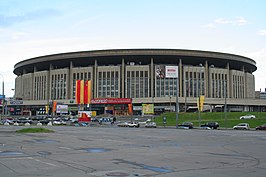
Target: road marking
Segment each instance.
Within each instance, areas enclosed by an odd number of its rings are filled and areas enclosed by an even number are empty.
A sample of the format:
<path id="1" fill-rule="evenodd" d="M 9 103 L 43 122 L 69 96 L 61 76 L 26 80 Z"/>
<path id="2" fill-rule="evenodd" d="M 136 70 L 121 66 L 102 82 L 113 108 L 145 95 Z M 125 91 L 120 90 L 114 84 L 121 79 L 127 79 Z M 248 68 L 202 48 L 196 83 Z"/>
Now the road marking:
<path id="1" fill-rule="evenodd" d="M 38 161 L 36 162 L 40 162 L 44 164 L 56 167 L 60 167 L 54 164 L 42 161 L 38 159 L 33 158 L 33 160 Z"/>
<path id="2" fill-rule="evenodd" d="M 57 147 L 61 149 L 72 150 L 71 148 L 65 147 Z"/>

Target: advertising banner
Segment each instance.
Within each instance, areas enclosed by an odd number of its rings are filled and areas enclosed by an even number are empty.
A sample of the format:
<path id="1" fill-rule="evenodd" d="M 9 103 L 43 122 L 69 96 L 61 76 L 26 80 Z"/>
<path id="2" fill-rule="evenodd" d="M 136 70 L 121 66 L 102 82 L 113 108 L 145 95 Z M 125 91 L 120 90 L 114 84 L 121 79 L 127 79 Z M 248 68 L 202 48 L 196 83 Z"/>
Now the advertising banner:
<path id="1" fill-rule="evenodd" d="M 200 96 L 200 98 L 197 98 L 197 104 L 198 110 L 203 111 L 204 101 L 205 96 L 204 98 L 204 96 Z"/>
<path id="2" fill-rule="evenodd" d="M 142 104 L 142 110 L 143 114 L 154 114 L 154 104 Z"/>
<path id="3" fill-rule="evenodd" d="M 82 114 L 84 114 L 88 117 L 95 117 L 96 115 L 96 111 L 78 111 L 78 117 L 82 117 Z"/>
<path id="4" fill-rule="evenodd" d="M 161 79 L 165 78 L 165 66 L 161 65 L 157 65 L 155 69 L 156 71 L 156 76 L 157 78 L 161 78 Z"/>
<path id="5" fill-rule="evenodd" d="M 178 66 L 166 66 L 165 68 L 165 72 L 166 78 L 178 78 Z"/>
<path id="6" fill-rule="evenodd" d="M 56 108 L 56 113 L 65 114 L 69 113 L 68 112 L 68 105 L 57 105 Z"/>
<path id="7" fill-rule="evenodd" d="M 92 95 L 92 81 L 90 80 L 76 80 L 76 87 L 75 94 L 76 92 L 75 96 L 76 98 L 75 100 L 77 104 L 90 104 L 91 99 Z"/>
<path id="8" fill-rule="evenodd" d="M 130 104 L 132 103 L 132 99 L 130 98 L 93 98 L 95 99 L 91 99 L 91 104 Z"/>

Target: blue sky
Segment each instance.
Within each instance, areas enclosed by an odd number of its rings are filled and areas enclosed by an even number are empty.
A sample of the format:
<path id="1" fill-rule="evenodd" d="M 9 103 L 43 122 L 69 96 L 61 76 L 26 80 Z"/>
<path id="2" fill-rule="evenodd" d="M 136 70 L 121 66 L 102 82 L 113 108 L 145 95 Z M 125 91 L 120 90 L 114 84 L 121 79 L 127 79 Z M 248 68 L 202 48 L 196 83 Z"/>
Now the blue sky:
<path id="1" fill-rule="evenodd" d="M 266 67 L 266 15 L 265 11 L 266 7 L 266 1 L 261 0 L 170 0 L 64 0 L 0 0 L 0 55 L 1 59 L 0 72 L 4 77 L 5 81 L 5 92 L 8 96 L 12 96 L 13 92 L 15 75 L 13 73 L 13 68 L 16 63 L 22 60 L 43 55 L 47 55 L 56 53 L 103 49 L 126 48 L 161 48 L 182 49 L 203 50 L 230 53 L 245 56 L 254 59 L 257 63 L 258 70 L 254 73 L 256 80 L 256 90 L 263 89 L 266 87 L 266 80 L 264 76 Z"/>

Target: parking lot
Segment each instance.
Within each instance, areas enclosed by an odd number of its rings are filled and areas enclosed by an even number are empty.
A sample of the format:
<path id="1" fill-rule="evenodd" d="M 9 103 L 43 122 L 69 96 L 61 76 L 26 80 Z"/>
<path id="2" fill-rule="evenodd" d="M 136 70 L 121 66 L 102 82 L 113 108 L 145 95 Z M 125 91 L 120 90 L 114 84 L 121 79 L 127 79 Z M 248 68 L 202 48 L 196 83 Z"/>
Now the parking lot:
<path id="1" fill-rule="evenodd" d="M 266 155 L 265 151 L 266 143 L 266 131 L 218 130 L 183 129 L 165 128 L 150 129 L 146 128 L 129 128 L 113 126 L 99 127 L 52 126 L 47 128 L 55 130 L 55 133 L 19 134 L 14 131 L 25 127 L 20 126 L 0 126 L 0 176 L 6 177 L 27 176 L 52 176 L 57 177 L 74 176 L 83 177 L 121 176 L 180 176 L 184 177 L 205 176 L 209 177 L 218 176 L 218 177 L 239 176 L 265 177 L 266 168 Z"/>

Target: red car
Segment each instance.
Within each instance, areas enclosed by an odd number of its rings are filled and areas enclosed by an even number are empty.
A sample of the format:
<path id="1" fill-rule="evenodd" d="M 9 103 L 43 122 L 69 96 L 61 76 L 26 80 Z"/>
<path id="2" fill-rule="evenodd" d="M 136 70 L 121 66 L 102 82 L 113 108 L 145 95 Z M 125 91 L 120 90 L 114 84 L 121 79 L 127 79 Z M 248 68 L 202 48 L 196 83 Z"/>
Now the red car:
<path id="1" fill-rule="evenodd" d="M 257 130 L 266 130 L 266 124 L 262 124 L 264 125 L 257 126 L 256 129 Z"/>

